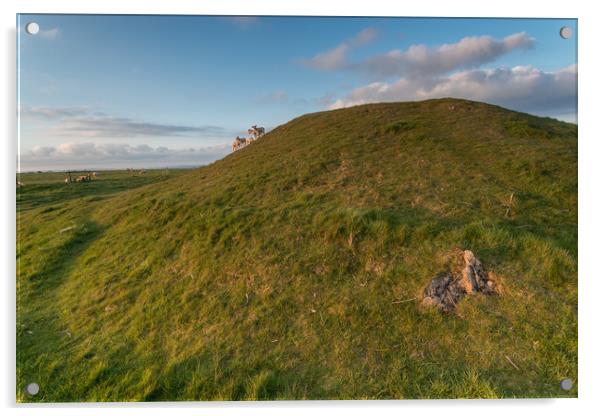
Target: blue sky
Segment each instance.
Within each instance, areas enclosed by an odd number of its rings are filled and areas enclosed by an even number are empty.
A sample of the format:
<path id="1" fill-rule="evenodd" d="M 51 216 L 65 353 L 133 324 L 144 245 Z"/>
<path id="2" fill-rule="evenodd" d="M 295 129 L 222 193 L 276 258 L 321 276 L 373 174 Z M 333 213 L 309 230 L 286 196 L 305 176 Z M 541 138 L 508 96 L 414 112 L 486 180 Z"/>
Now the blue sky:
<path id="1" fill-rule="evenodd" d="M 576 122 L 576 50 L 577 24 L 575 20 L 279 17 L 126 16 L 63 15 L 19 15 L 18 20 L 20 139 L 20 162 L 21 170 L 86 168 L 154 167 L 204 164 L 225 156 L 235 135 L 243 135 L 249 126 L 256 123 L 270 129 L 304 113 L 380 101 L 403 101 L 452 96 L 490 102 L 519 110 Z M 33 37 L 23 30 L 31 20 L 40 24 L 40 32 Z M 566 41 L 558 35 L 561 26 L 571 26 L 574 36 Z"/>

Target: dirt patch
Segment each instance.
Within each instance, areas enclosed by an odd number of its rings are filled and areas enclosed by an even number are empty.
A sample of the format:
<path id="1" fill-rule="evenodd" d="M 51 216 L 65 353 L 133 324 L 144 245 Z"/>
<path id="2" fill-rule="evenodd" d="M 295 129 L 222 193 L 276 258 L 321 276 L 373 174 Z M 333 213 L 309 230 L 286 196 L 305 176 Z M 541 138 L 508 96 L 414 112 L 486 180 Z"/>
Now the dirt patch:
<path id="1" fill-rule="evenodd" d="M 424 290 L 423 295 L 422 305 L 426 307 L 436 307 L 441 311 L 447 313 L 452 312 L 460 299 L 467 295 L 471 295 L 477 293 L 490 294 L 497 293 L 498 289 L 498 285 L 495 280 L 494 274 L 487 271 L 479 260 L 472 251 L 468 250 L 463 251 L 459 250 L 453 254 L 450 260 L 450 270 L 438 273 Z"/>

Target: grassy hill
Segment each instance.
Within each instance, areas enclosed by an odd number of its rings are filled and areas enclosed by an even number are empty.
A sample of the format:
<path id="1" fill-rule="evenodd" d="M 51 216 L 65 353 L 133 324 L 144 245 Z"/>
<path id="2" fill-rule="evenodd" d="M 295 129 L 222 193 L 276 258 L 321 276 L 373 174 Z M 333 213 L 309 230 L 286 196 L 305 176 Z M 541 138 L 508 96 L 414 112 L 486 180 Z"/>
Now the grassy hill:
<path id="1" fill-rule="evenodd" d="M 374 104 L 301 116 L 277 128 L 259 140 L 213 164 L 154 183 L 96 197 L 67 197 L 18 207 L 18 251 L 17 394 L 20 401 L 141 400 L 317 399 L 577 396 L 577 386 L 567 393 L 559 388 L 562 378 L 577 380 L 577 128 L 573 125 L 471 101 L 445 99 L 411 103 Z M 498 296 L 477 295 L 460 301 L 454 313 L 446 315 L 419 307 L 421 292 L 456 248 L 471 249 L 500 279 L 504 293 Z M 31 398 L 21 392 L 30 381 L 40 384 L 40 394 Z"/>

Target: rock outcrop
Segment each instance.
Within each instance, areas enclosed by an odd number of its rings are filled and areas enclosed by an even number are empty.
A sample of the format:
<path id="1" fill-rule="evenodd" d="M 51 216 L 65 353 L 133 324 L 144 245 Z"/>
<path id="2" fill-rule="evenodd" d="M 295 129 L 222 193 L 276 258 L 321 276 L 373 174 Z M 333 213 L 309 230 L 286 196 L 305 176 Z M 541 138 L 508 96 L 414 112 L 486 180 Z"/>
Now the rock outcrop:
<path id="1" fill-rule="evenodd" d="M 461 251 L 453 255 L 460 258 L 452 259 L 452 264 L 464 264 L 462 267 L 438 273 L 431 281 L 424 291 L 422 305 L 426 307 L 435 307 L 446 313 L 453 311 L 458 301 L 466 295 L 471 295 L 477 293 L 491 294 L 496 292 L 496 284 L 491 274 L 485 270 L 482 264 L 470 250 Z"/>

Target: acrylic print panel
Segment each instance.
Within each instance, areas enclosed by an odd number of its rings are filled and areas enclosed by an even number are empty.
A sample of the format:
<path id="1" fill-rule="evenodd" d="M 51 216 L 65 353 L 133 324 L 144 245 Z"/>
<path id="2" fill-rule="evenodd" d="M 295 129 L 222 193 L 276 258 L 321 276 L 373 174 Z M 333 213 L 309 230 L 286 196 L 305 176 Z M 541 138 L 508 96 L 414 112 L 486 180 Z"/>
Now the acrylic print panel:
<path id="1" fill-rule="evenodd" d="M 514 19 L 51 15 L 18 15 L 19 147 L 17 181 L 17 400 L 22 402 L 488 398 L 577 397 L 577 21 L 573 19 Z"/>

